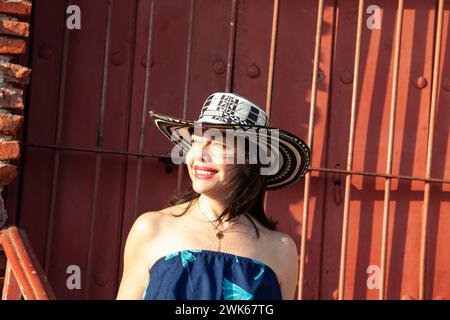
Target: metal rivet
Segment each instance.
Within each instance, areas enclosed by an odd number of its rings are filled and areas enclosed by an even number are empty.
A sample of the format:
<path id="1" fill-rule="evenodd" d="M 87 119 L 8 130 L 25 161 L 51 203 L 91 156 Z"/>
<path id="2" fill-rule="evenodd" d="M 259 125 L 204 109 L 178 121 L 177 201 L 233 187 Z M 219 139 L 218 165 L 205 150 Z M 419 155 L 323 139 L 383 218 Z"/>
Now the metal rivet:
<path id="1" fill-rule="evenodd" d="M 443 81 L 443 87 L 446 91 L 450 91 L 450 78 L 445 78 Z"/>
<path id="2" fill-rule="evenodd" d="M 38 55 L 42 58 L 45 59 L 49 59 L 52 55 L 52 50 L 50 46 L 46 45 L 42 45 L 39 49 L 38 51 Z"/>
<path id="3" fill-rule="evenodd" d="M 253 64 L 249 66 L 247 70 L 247 75 L 251 78 L 256 78 L 260 76 L 260 70 L 258 66 L 254 64 Z"/>
<path id="4" fill-rule="evenodd" d="M 215 61 L 213 64 L 213 71 L 217 74 L 223 74 L 226 70 L 226 66 L 224 62 L 220 60 L 219 61 Z"/>
<path id="5" fill-rule="evenodd" d="M 402 296 L 401 300 L 416 300 L 414 297 L 406 294 Z"/>
<path id="6" fill-rule="evenodd" d="M 415 78 L 414 82 L 414 86 L 419 89 L 422 89 L 426 87 L 427 85 L 427 80 L 423 76 L 419 76 Z"/>
<path id="7" fill-rule="evenodd" d="M 171 174 L 173 172 L 173 168 L 170 166 L 166 166 L 164 169 L 165 173 L 167 174 Z"/>
<path id="8" fill-rule="evenodd" d="M 100 286 L 104 286 L 106 285 L 108 281 L 105 273 L 103 272 L 99 272 L 101 273 L 97 273 L 95 277 L 95 282 Z"/>
<path id="9" fill-rule="evenodd" d="M 123 65 L 125 61 L 125 58 L 123 53 L 119 51 L 112 53 L 111 60 L 112 64 L 118 66 Z"/>
<path id="10" fill-rule="evenodd" d="M 353 81 L 353 77 L 352 73 L 348 71 L 345 71 L 341 73 L 340 78 L 341 82 L 345 84 L 351 84 Z"/>

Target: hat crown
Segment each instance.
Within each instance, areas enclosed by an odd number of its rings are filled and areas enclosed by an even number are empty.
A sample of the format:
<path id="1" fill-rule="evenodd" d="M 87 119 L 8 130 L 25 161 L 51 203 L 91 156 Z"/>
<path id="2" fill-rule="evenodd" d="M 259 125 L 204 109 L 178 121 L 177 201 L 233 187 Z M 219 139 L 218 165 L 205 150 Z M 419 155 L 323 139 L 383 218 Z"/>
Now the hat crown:
<path id="1" fill-rule="evenodd" d="M 262 109 L 252 102 L 243 97 L 233 93 L 227 93 L 220 92 L 212 94 L 208 97 L 202 107 L 198 122 L 220 123 L 227 124 L 248 125 L 252 126 L 256 125 L 263 126 L 269 126 L 269 119 L 267 114 Z"/>

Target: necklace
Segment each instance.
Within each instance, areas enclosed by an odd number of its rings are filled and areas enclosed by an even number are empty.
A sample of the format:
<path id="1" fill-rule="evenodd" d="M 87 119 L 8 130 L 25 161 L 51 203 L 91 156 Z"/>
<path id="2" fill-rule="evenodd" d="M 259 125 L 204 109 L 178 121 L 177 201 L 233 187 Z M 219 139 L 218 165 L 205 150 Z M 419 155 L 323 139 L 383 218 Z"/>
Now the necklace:
<path id="1" fill-rule="evenodd" d="M 211 223 L 216 230 L 217 230 L 216 237 L 218 240 L 218 250 L 220 253 L 221 247 L 221 240 L 222 240 L 224 236 L 224 232 L 228 230 L 232 225 L 229 226 L 223 230 L 221 230 L 218 228 L 218 224 L 217 226 L 212 222 L 214 221 L 209 220 L 205 213 L 200 206 L 199 200 L 197 203 L 200 211 L 206 220 Z"/>

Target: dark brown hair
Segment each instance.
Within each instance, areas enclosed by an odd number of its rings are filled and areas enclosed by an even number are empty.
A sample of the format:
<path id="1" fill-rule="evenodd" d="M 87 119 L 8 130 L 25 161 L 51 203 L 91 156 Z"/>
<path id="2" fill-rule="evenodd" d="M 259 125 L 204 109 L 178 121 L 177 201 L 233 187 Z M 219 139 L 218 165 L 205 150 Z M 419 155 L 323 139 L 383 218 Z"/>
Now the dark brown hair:
<path id="1" fill-rule="evenodd" d="M 231 179 L 230 183 L 235 186 L 232 191 L 228 194 L 226 201 L 227 205 L 224 211 L 218 217 L 215 221 L 224 222 L 244 214 L 254 226 L 258 239 L 260 234 L 258 228 L 254 222 L 249 216 L 251 216 L 264 226 L 271 230 L 275 230 L 277 222 L 267 217 L 264 208 L 264 200 L 267 184 L 267 176 L 260 174 L 261 165 L 255 164 L 243 164 L 234 166 L 231 171 Z M 200 194 L 194 191 L 192 185 L 186 192 L 179 194 L 175 194 L 169 201 L 169 205 L 176 205 L 189 202 L 188 206 L 184 210 L 180 215 L 171 214 L 174 216 L 181 216 L 187 213 L 192 205 L 198 200 Z"/>

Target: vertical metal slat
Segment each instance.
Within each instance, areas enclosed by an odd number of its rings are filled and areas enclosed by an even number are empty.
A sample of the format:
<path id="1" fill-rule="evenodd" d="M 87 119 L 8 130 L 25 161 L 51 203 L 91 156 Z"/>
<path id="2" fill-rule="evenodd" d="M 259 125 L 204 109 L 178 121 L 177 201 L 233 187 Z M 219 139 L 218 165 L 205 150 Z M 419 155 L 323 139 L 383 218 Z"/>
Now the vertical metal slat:
<path id="1" fill-rule="evenodd" d="M 153 38 L 154 18 L 154 0 L 151 0 L 151 4 L 149 18 L 149 31 L 147 45 L 147 54 L 145 76 L 144 95 L 144 99 L 141 116 L 141 123 L 139 135 L 139 153 L 142 153 L 144 148 L 145 132 L 147 116 L 148 104 L 149 85 L 150 79 L 150 75 L 151 55 Z M 137 214 L 141 182 L 142 170 L 142 164 L 143 158 L 138 156 L 137 163 L 136 181 L 135 190 L 135 194 L 133 207 L 133 211 L 134 221 L 137 217 Z"/>
<path id="2" fill-rule="evenodd" d="M 428 136 L 428 140 L 426 164 L 426 178 L 431 178 L 431 173 L 432 157 L 434 137 L 436 109 L 437 105 L 439 77 L 440 60 L 442 37 L 444 6 L 444 0 L 439 0 L 437 19 L 436 30 L 433 67 L 432 90 L 431 97 L 430 112 Z M 428 218 L 431 182 L 425 182 L 424 191 L 424 196 L 421 233 L 420 248 L 419 299 L 425 299 L 426 291 L 426 274 L 427 244 Z"/>
<path id="3" fill-rule="evenodd" d="M 279 10 L 279 0 L 274 0 L 273 16 L 272 23 L 271 39 L 270 46 L 269 68 L 268 73 L 267 89 L 266 100 L 266 112 L 270 118 L 271 106 L 272 97 L 273 81 L 274 65 L 275 55 L 276 41 L 277 33 L 277 29 Z"/>
<path id="4" fill-rule="evenodd" d="M 393 151 L 395 130 L 395 121 L 397 109 L 397 94 L 399 78 L 399 66 L 401 42 L 404 0 L 399 0 L 396 19 L 395 38 L 394 60 L 391 101 L 390 119 L 389 126 L 388 151 L 386 174 L 392 174 Z M 383 215 L 382 234 L 381 257 L 381 273 L 379 297 L 380 300 L 384 299 L 385 293 L 386 264 L 387 252 L 387 239 L 389 216 L 389 209 L 391 185 L 392 178 L 386 178 L 385 183 L 384 204 Z"/>
<path id="5" fill-rule="evenodd" d="M 315 112 L 317 101 L 317 89 L 319 70 L 322 31 L 324 7 L 324 0 L 320 0 L 318 4 L 318 8 L 316 30 L 314 55 L 313 70 L 311 95 L 310 112 L 308 131 L 308 144 L 312 152 L 314 134 Z M 305 267 L 306 245 L 306 241 L 308 233 L 308 217 L 309 203 L 310 189 L 311 173 L 309 170 L 305 175 L 304 198 L 301 237 L 300 254 L 299 280 L 298 283 L 299 287 L 298 294 L 298 299 L 303 300 L 303 286 Z"/>
<path id="6" fill-rule="evenodd" d="M 237 10 L 237 0 L 232 0 L 231 10 L 230 25 L 229 40 L 228 44 L 227 63 L 227 68 L 226 79 L 225 92 L 231 92 L 232 86 L 232 73 L 234 61 L 235 44 L 236 32 Z"/>
<path id="7" fill-rule="evenodd" d="M 44 269 L 46 274 L 49 274 L 49 268 L 51 256 L 51 251 L 53 240 L 53 231 L 55 216 L 56 196 L 59 173 L 60 150 L 55 150 L 54 157 L 54 163 L 52 177 L 49 217 L 47 224 L 47 229 L 45 250 Z M 56 132 L 56 145 L 61 145 L 62 127 L 62 122 L 64 107 L 64 102 L 66 78 L 67 67 L 68 51 L 69 29 L 64 27 L 63 42 L 62 66 L 58 102 Z M 71 0 L 66 0 L 66 8 L 71 4 Z"/>
<path id="8" fill-rule="evenodd" d="M 364 0 L 359 0 L 357 29 L 355 55 L 354 68 L 351 109 L 350 130 L 346 169 L 351 171 L 353 162 L 354 140 L 354 135 L 356 119 L 356 112 L 358 92 L 359 74 L 360 63 L 361 43 L 364 13 Z M 351 179 L 351 174 L 347 174 L 345 182 L 345 191 L 344 206 L 342 230 L 341 251 L 340 259 L 339 282 L 339 292 L 338 296 L 339 300 L 344 299 L 346 262 L 348 230 L 349 210 L 350 197 Z"/>
<path id="9" fill-rule="evenodd" d="M 91 282 L 92 264 L 92 257 L 95 229 L 96 213 L 100 176 L 102 160 L 102 153 L 96 153 L 95 162 L 94 185 L 94 192 L 91 207 L 91 211 L 89 225 L 89 238 L 88 243 L 87 266 L 85 281 L 84 299 L 89 299 Z M 108 6 L 105 43 L 104 60 L 102 80 L 102 87 L 100 111 L 98 121 L 98 129 L 96 147 L 98 148 L 102 148 L 103 144 L 104 122 L 106 99 L 106 95 L 108 82 L 110 49 L 111 27 L 111 22 L 112 8 L 114 0 L 107 1 Z"/>
<path id="10" fill-rule="evenodd" d="M 193 23 L 195 8 L 195 0 L 191 0 L 190 6 L 188 37 L 187 49 L 186 56 L 185 81 L 184 85 L 183 108 L 183 114 L 182 116 L 185 120 L 187 116 L 187 106 L 189 98 L 189 89 L 191 57 L 192 47 L 193 27 Z M 184 164 L 178 165 L 177 178 L 177 192 L 180 192 L 182 187 L 183 182 Z"/>
<path id="11" fill-rule="evenodd" d="M 274 0 L 273 14 L 271 34 L 270 50 L 269 59 L 269 65 L 267 85 L 266 99 L 266 103 L 265 110 L 270 119 L 271 106 L 272 96 L 274 64 L 275 56 L 276 40 L 278 20 L 279 10 L 279 0 Z M 267 192 L 264 199 L 264 211 L 267 207 Z"/>

